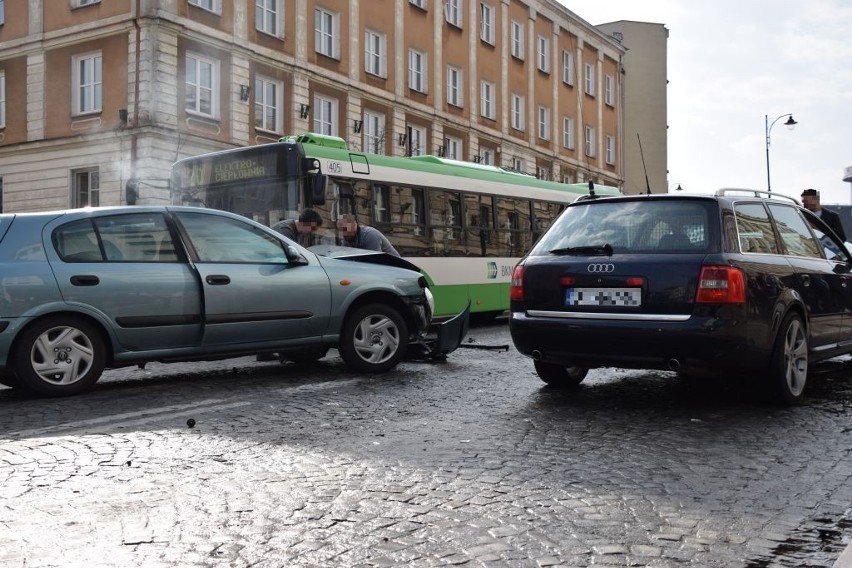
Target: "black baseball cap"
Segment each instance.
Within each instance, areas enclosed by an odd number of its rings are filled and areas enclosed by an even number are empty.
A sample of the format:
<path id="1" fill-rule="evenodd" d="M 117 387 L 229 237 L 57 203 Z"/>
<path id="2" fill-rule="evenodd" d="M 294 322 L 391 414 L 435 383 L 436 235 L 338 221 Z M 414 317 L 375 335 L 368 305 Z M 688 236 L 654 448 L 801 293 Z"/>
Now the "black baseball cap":
<path id="1" fill-rule="evenodd" d="M 322 225 L 322 218 L 318 212 L 312 209 L 308 208 L 303 211 L 300 215 L 298 219 L 299 223 L 311 223 L 320 226 Z"/>

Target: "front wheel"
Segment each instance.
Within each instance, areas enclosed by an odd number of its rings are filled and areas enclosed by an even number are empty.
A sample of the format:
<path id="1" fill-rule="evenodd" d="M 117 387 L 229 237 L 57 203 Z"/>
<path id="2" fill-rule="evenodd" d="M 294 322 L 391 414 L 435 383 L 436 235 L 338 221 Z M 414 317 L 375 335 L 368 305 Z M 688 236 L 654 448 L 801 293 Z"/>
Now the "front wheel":
<path id="1" fill-rule="evenodd" d="M 341 357 L 351 367 L 359 371 L 376 373 L 386 371 L 396 366 L 406 353 L 408 345 L 408 330 L 405 321 L 398 311 L 389 306 L 378 304 L 372 304 L 358 308 L 347 317 L 343 327 L 339 349 Z"/>
<path id="2" fill-rule="evenodd" d="M 45 396 L 65 396 L 77 394 L 92 386 L 100 377 L 105 367 L 106 348 L 100 332 L 94 325 L 78 317 L 58 314 L 38 321 L 21 333 L 15 352 L 14 362 L 16 377 L 22 387 Z"/>
<path id="3" fill-rule="evenodd" d="M 775 342 L 767 378 L 768 385 L 773 396 L 777 401 L 789 404 L 797 403 L 801 401 L 806 384 L 808 369 L 808 345 L 807 336 L 803 320 L 799 314 L 791 312 L 784 318 Z"/>
<path id="4" fill-rule="evenodd" d="M 550 363 L 534 361 L 535 370 L 541 380 L 551 386 L 559 388 L 572 388 L 578 386 L 586 377 L 588 369 L 583 367 L 571 366 L 567 367 Z"/>

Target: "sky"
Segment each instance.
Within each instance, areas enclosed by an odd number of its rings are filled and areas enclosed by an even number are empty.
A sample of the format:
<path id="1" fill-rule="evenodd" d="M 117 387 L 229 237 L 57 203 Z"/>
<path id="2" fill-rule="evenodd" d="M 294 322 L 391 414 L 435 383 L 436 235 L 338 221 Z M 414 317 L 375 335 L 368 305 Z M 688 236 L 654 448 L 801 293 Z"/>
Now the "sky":
<path id="1" fill-rule="evenodd" d="M 791 131 L 784 124 L 786 116 L 770 127 L 770 178 L 772 191 L 799 198 L 802 188 L 820 189 L 822 203 L 852 203 L 852 184 L 842 181 L 844 169 L 852 166 L 852 0 L 570 0 L 558 0 L 577 16 L 594 25 L 621 20 L 660 23 L 668 28 L 668 179 L 671 189 L 680 184 L 685 191 L 707 192 L 723 187 L 767 189 L 766 124 L 790 112 L 798 123 Z"/>

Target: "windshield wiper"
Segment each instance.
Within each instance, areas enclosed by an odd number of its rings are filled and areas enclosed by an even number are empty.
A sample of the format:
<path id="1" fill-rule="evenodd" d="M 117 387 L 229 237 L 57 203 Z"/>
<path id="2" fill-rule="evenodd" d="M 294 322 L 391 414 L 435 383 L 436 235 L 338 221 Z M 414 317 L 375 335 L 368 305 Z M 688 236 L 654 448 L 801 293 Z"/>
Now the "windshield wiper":
<path id="1" fill-rule="evenodd" d="M 601 255 L 612 256 L 613 252 L 613 247 L 608 243 L 603 245 L 589 246 L 583 246 L 560 248 L 554 249 L 548 252 L 557 255 Z"/>

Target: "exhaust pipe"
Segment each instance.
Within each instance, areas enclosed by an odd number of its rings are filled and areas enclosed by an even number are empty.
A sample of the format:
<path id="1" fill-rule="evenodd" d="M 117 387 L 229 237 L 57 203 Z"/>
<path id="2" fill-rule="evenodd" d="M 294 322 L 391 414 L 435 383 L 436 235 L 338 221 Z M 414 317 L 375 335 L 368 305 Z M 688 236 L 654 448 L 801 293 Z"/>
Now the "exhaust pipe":
<path id="1" fill-rule="evenodd" d="M 533 359 L 537 361 L 539 361 L 543 358 L 543 354 L 540 350 L 536 349 L 533 349 L 531 353 Z"/>
<path id="2" fill-rule="evenodd" d="M 667 363 L 668 368 L 673 371 L 677 371 L 680 370 L 681 366 L 681 362 L 676 358 L 670 358 Z"/>

